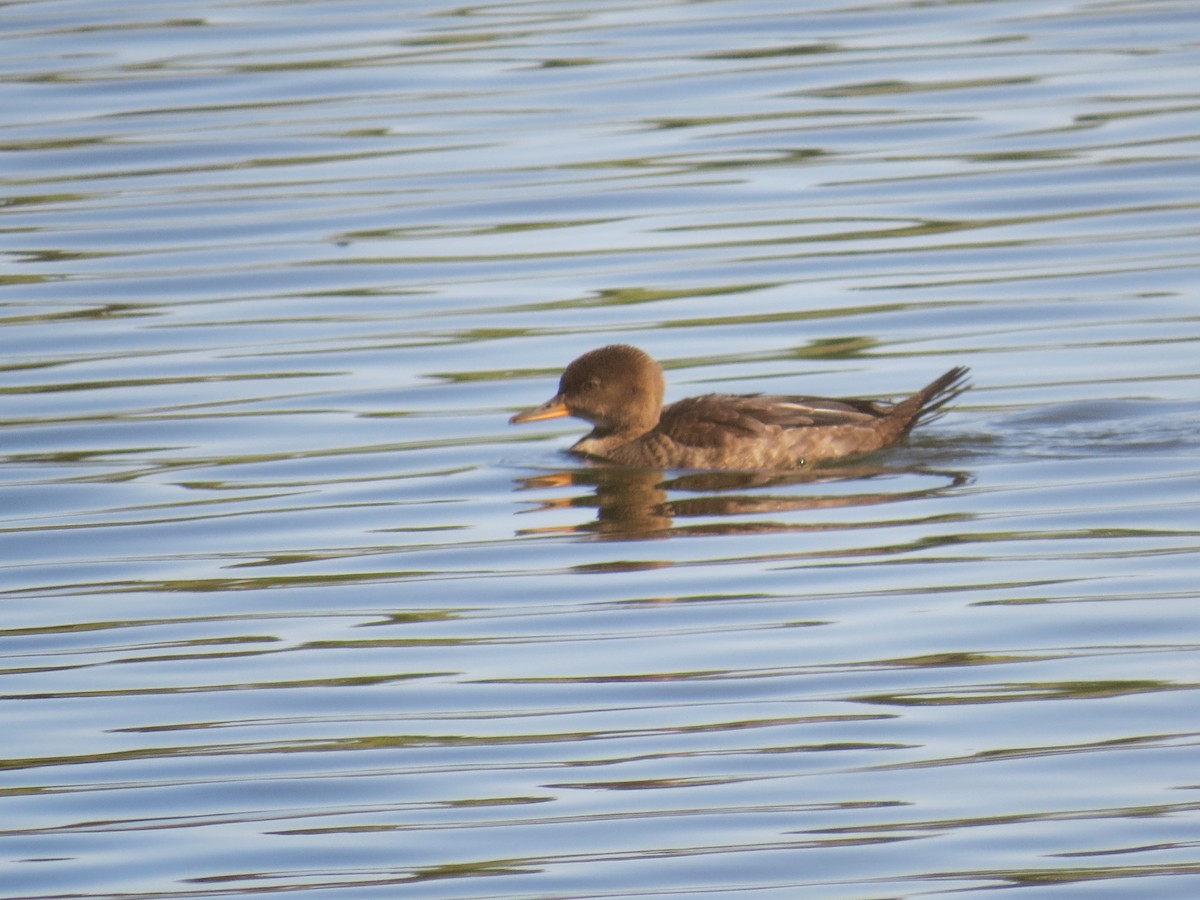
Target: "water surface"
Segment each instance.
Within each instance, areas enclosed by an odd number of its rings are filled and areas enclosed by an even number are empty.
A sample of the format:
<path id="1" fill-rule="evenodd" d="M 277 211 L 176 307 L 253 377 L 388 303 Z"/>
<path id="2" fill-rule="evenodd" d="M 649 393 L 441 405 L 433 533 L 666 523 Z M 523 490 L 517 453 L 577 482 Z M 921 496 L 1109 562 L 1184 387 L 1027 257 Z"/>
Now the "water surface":
<path id="1" fill-rule="evenodd" d="M 1197 293 L 1200 19 L 1179 2 L 780 3 L 388 3 L 92 4 L 53 1 L 0 7 L 0 363 L 0 707 L 0 898 L 202 898 L 283 894 L 341 898 L 914 897 L 1021 890 L 1021 897 L 1193 897 L 1200 888 L 1198 742 Z M 508 416 L 551 395 L 562 365 L 583 351 L 614 341 L 637 343 L 665 364 L 669 400 L 708 390 L 899 397 L 956 364 L 973 368 L 974 388 L 904 448 L 813 474 L 631 471 L 584 464 L 563 452 L 586 428 L 570 420 L 510 429 Z"/>

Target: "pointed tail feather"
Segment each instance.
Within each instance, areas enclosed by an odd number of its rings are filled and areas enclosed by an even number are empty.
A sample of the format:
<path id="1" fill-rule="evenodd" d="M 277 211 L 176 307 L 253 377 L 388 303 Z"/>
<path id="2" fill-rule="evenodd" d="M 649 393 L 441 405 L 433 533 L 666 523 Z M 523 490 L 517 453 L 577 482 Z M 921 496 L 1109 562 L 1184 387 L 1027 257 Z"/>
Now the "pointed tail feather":
<path id="1" fill-rule="evenodd" d="M 918 425 L 926 424 L 937 419 L 946 412 L 945 407 L 971 386 L 966 379 L 970 370 L 966 367 L 955 367 L 944 374 L 900 404 L 901 407 L 913 404 L 916 408 L 904 430 L 905 434 Z"/>

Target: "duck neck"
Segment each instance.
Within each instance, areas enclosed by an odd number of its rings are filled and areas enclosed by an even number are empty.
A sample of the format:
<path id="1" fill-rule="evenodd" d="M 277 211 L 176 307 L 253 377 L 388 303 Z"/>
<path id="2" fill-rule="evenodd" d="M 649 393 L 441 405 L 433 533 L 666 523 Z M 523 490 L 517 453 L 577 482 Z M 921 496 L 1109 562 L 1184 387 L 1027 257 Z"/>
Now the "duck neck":
<path id="1" fill-rule="evenodd" d="M 658 423 L 656 416 L 654 421 L 627 422 L 614 425 L 608 424 L 594 426 L 593 430 L 571 448 L 573 452 L 601 458 L 610 458 L 616 449 L 634 442 L 652 431 Z"/>

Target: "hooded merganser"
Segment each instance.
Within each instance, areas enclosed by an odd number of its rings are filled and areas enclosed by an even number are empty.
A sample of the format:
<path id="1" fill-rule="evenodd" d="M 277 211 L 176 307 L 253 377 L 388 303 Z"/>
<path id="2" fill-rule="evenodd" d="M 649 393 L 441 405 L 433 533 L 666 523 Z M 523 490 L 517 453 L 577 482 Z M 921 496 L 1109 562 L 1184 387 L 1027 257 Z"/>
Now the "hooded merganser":
<path id="1" fill-rule="evenodd" d="M 945 405 L 965 390 L 966 367 L 956 367 L 897 404 L 861 399 L 711 394 L 682 400 L 663 407 L 664 382 L 661 367 L 643 351 L 629 345 L 610 345 L 588 352 L 571 363 L 562 373 L 557 394 L 543 405 L 511 417 L 514 424 L 571 416 L 593 423 L 594 430 L 570 448 L 576 454 L 636 467 L 708 469 L 787 469 L 872 452 L 897 444 L 912 428 L 937 416 Z"/>

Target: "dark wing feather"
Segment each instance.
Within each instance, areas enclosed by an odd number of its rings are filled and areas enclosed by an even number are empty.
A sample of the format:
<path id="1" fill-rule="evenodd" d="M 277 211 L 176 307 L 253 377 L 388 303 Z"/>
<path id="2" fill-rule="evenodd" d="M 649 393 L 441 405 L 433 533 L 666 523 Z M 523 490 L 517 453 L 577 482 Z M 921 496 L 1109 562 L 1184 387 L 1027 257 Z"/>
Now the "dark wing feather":
<path id="1" fill-rule="evenodd" d="M 861 400 L 842 400 L 808 397 L 709 394 L 680 401 L 664 408 L 659 428 L 678 443 L 696 447 L 722 447 L 741 439 L 773 436 L 783 429 L 844 425 L 867 424 L 876 421 L 890 410 L 890 405 Z"/>
<path id="2" fill-rule="evenodd" d="M 781 411 L 793 410 L 806 421 L 797 420 L 796 425 L 830 426 L 869 424 L 888 414 L 893 408 L 891 404 L 869 400 L 853 399 L 838 399 L 814 397 L 794 397 L 777 396 L 760 398 Z M 790 422 L 780 422 L 791 427 Z"/>

